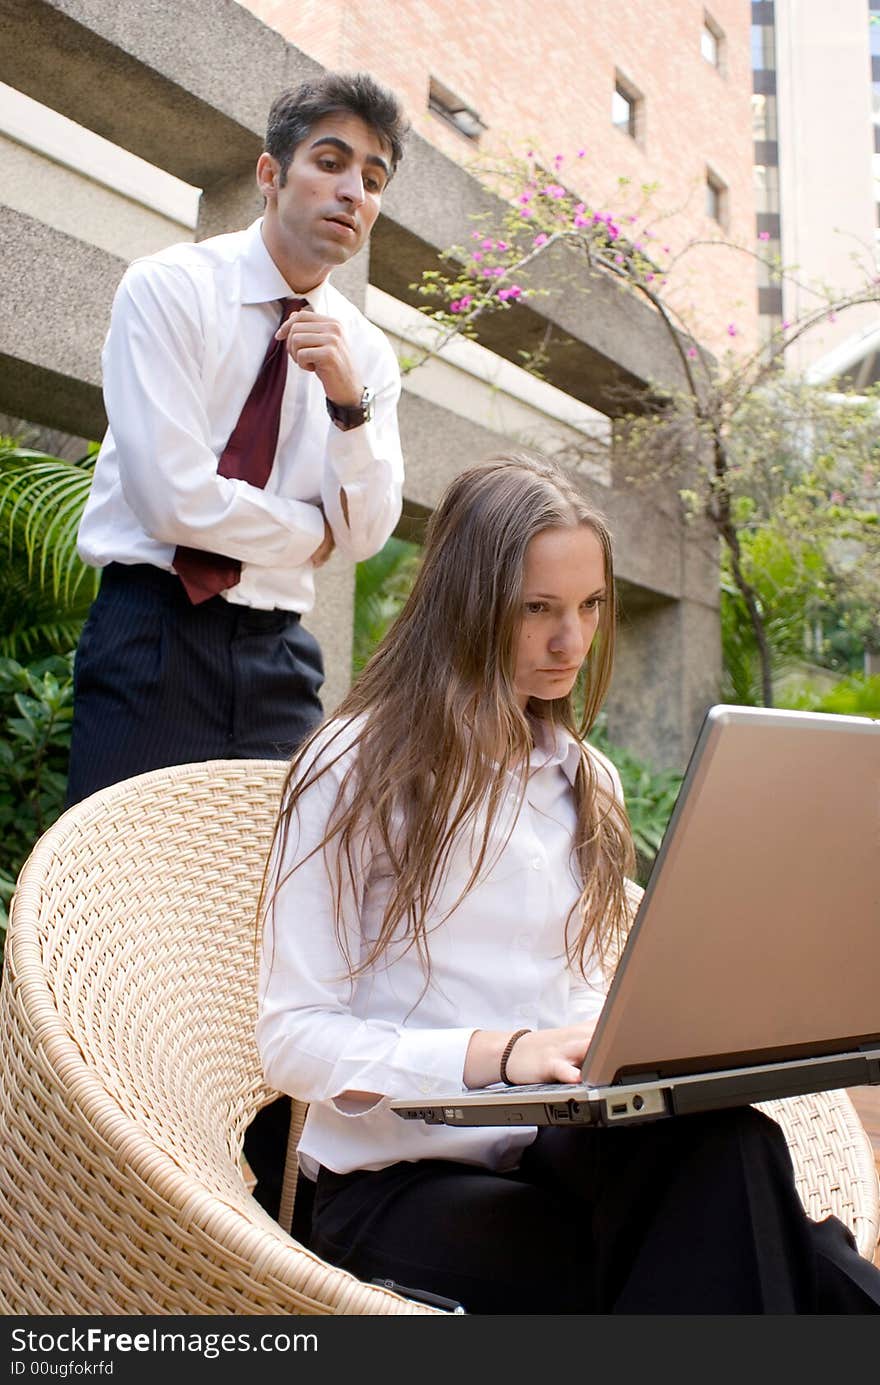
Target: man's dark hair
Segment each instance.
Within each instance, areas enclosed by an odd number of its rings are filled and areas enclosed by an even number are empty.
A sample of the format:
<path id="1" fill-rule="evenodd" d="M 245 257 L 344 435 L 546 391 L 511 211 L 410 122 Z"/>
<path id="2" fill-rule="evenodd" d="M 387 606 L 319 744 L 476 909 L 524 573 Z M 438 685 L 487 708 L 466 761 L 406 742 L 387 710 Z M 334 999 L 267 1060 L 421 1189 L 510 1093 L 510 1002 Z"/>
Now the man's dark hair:
<path id="1" fill-rule="evenodd" d="M 409 126 L 397 97 L 365 73 L 350 74 L 326 72 L 278 96 L 272 104 L 268 119 L 265 150 L 279 162 L 283 187 L 287 171 L 296 149 L 316 124 L 331 114 L 344 113 L 358 117 L 377 134 L 390 153 L 390 168 L 393 175 L 403 154 L 403 145 Z"/>

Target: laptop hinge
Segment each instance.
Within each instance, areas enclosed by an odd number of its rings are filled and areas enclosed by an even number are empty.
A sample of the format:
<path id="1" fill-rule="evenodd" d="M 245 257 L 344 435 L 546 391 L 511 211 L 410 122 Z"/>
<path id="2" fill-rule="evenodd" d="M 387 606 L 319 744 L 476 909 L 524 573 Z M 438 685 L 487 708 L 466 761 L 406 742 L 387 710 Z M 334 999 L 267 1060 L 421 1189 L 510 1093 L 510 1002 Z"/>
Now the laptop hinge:
<path id="1" fill-rule="evenodd" d="M 876 1044 L 860 1046 L 859 1051 L 865 1054 L 867 1067 L 867 1075 L 866 1080 L 867 1084 L 880 1084 L 880 1055 L 878 1053 Z"/>
<path id="2" fill-rule="evenodd" d="M 628 1069 L 616 1075 L 613 1085 L 641 1085 L 659 1081 L 661 1076 L 660 1071 L 630 1071 Z"/>

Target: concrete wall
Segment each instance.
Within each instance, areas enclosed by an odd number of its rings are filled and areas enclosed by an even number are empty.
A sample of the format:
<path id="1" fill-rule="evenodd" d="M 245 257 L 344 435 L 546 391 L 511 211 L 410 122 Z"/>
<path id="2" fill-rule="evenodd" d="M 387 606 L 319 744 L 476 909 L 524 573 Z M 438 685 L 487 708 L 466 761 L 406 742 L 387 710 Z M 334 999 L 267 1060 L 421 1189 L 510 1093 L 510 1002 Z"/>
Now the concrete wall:
<path id="1" fill-rule="evenodd" d="M 315 65 L 232 0 L 110 7 L 93 0 L 5 0 L 0 79 L 189 184 L 202 189 L 196 237 L 239 225 L 260 211 L 252 175 L 270 98 Z M 541 269 L 551 295 L 490 320 L 480 342 L 509 371 L 507 411 L 489 408 L 473 377 L 464 388 L 426 377 L 403 394 L 401 421 L 407 465 L 406 510 L 424 513 L 460 465 L 521 441 L 527 420 L 534 441 L 548 444 L 612 405 L 618 387 L 677 377 L 678 362 L 653 314 L 607 281 L 595 280 L 586 293 L 566 293 L 565 263 Z M 103 187 L 76 218 L 50 202 L 47 167 L 40 167 L 43 192 L 28 204 L 21 176 L 0 214 L 0 411 L 83 437 L 99 437 L 105 425 L 100 390 L 100 354 L 113 293 L 130 255 L 118 253 L 132 230 L 120 231 L 129 209 L 119 206 L 116 230 L 97 243 L 96 221 L 113 220 Z M 683 764 L 703 712 L 718 687 L 717 567 L 712 550 L 680 518 L 674 494 L 625 491 L 598 468 L 579 473 L 582 486 L 608 515 L 616 536 L 624 609 L 620 664 L 608 710 L 615 736 L 660 764 Z M 333 277 L 336 285 L 369 310 L 368 288 L 401 303 L 412 297 L 408 286 L 461 231 L 471 213 L 496 209 L 495 200 L 462 167 L 415 134 L 368 249 Z M 354 570 L 337 556 L 319 574 L 319 602 L 309 623 L 323 645 L 329 673 L 325 702 L 331 709 L 348 684 Z M 543 334 L 548 322 L 573 342 L 550 361 L 549 378 L 561 395 L 537 400 L 515 383 L 517 351 Z M 136 234 L 165 233 L 148 216 Z M 55 178 L 70 172 L 55 161 Z"/>

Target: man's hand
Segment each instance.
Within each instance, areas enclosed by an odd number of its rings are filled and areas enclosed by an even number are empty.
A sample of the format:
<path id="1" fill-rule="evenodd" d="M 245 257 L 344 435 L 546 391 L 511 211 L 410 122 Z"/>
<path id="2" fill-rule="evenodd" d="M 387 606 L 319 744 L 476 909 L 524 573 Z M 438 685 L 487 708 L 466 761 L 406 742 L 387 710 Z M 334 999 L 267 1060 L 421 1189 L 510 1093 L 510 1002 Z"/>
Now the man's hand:
<path id="1" fill-rule="evenodd" d="M 331 528 L 324 514 L 324 536 L 320 544 L 309 560 L 314 569 L 320 567 L 330 558 L 335 546 L 335 541 Z"/>
<path id="2" fill-rule="evenodd" d="M 291 357 L 300 368 L 314 372 L 318 377 L 329 400 L 343 407 L 355 407 L 360 403 L 363 393 L 363 383 L 358 376 L 348 351 L 342 325 L 334 319 L 320 315 L 308 308 L 292 313 L 276 332 L 277 339 L 286 341 Z"/>

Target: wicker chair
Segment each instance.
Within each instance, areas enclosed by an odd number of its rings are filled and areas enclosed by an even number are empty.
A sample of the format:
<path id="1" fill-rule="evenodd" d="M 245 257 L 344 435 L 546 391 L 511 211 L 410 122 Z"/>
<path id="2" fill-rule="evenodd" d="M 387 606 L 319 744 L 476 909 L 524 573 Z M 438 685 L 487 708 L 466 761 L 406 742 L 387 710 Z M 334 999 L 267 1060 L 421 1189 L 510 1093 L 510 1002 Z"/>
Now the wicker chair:
<path id="1" fill-rule="evenodd" d="M 273 1094 L 263 1086 L 254 1038 L 254 909 L 285 766 L 267 761 L 212 762 L 158 771 L 106 789 L 66 813 L 41 839 L 22 873 L 14 904 L 0 1004 L 0 1309 L 7 1314 L 409 1314 L 436 1311 L 352 1278 L 294 1242 L 248 1195 L 240 1163 L 243 1134 L 253 1115 Z M 872 1255 L 878 1228 L 877 1184 L 867 1138 L 845 1094 L 834 1092 L 773 1105 L 794 1150 L 803 1200 L 814 1218 L 832 1210 L 853 1228 L 863 1255 Z"/>

